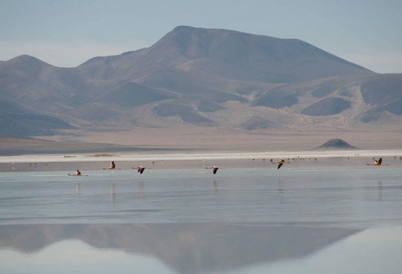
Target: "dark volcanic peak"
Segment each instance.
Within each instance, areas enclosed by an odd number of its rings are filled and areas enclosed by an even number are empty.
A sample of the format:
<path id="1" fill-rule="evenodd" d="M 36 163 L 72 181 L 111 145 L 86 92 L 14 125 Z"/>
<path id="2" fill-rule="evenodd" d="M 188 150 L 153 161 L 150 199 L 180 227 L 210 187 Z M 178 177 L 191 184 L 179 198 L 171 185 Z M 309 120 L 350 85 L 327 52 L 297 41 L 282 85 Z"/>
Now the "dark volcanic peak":
<path id="1" fill-rule="evenodd" d="M 179 26 L 165 36 L 150 48 L 150 55 L 158 54 L 160 62 L 166 61 L 174 56 L 175 62 L 192 60 L 196 61 L 189 68 L 200 69 L 205 73 L 216 74 L 226 77 L 234 77 L 246 80 L 257 80 L 265 82 L 283 82 L 312 79 L 351 74 L 369 74 L 368 70 L 347 61 L 297 39 L 284 39 L 243 33 L 235 31 L 218 29 L 208 29 Z M 241 69 L 242 73 L 236 71 Z"/>
<path id="2" fill-rule="evenodd" d="M 320 150 L 342 150 L 357 149 L 357 147 L 351 145 L 341 139 L 336 138 L 328 141 L 315 149 Z"/>
<path id="3" fill-rule="evenodd" d="M 208 57 L 209 42 L 210 40 L 208 32 L 203 29 L 198 29 L 190 27 L 179 26 L 170 32 L 157 42 L 152 48 L 157 49 L 155 50 L 161 49 L 166 50 L 173 51 L 187 58 L 191 59 L 195 59 Z"/>

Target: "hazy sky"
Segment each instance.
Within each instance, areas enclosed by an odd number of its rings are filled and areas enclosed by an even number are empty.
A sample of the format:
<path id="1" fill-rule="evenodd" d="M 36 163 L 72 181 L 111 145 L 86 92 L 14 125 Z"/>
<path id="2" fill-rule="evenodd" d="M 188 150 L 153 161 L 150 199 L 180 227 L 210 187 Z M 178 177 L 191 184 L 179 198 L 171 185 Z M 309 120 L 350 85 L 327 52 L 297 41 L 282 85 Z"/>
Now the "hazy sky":
<path id="1" fill-rule="evenodd" d="M 37 0 L 0 0 L 0 60 L 5 61 L 23 54 L 32 55 L 52 65 L 64 67 L 74 67 L 96 56 L 114 55 L 129 51 L 151 46 L 167 33 L 180 25 L 208 28 L 221 28 L 281 38 L 297 38 L 338 56 L 379 73 L 395 72 L 402 73 L 402 0 L 336 0 L 332 1 L 318 0 L 196 0 Z"/>

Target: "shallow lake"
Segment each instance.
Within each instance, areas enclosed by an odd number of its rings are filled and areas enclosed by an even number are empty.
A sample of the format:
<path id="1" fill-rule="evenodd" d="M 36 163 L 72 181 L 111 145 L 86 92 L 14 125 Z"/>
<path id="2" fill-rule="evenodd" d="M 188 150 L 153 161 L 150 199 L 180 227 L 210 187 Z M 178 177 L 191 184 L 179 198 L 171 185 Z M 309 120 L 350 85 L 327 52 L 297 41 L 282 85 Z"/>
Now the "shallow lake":
<path id="1" fill-rule="evenodd" d="M 382 167 L 339 165 L 323 164 L 283 166 L 279 171 L 275 167 L 221 168 L 215 176 L 210 170 L 200 168 L 147 170 L 141 175 L 134 170 L 89 170 L 81 177 L 67 176 L 65 171 L 0 172 L 0 273 L 248 273 L 400 273 L 402 248 L 402 169 L 400 165 L 391 165 Z"/>

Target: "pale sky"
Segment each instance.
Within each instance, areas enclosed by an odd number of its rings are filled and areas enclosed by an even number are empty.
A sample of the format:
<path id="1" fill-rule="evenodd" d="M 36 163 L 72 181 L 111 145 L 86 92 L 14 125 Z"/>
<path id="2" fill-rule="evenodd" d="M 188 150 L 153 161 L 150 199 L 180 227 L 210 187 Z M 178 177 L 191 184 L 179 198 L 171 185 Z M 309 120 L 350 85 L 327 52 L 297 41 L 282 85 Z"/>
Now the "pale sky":
<path id="1" fill-rule="evenodd" d="M 22 54 L 28 54 L 52 65 L 62 67 L 75 67 L 93 57 L 100 56 L 117 55 L 124 52 L 149 47 L 177 26 L 182 25 L 197 27 L 226 29 L 281 38 L 297 38 L 347 60 L 379 73 L 402 73 L 402 1 L 397 0 L 231 0 L 111 0 L 0 0 L 0 61 L 6 61 Z"/>

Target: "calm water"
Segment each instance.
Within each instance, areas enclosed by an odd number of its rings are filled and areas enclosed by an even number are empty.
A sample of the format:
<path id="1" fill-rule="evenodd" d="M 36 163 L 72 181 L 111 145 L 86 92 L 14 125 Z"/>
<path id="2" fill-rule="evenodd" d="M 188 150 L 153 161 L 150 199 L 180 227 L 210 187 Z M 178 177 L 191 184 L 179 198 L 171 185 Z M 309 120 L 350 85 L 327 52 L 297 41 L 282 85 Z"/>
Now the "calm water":
<path id="1" fill-rule="evenodd" d="M 402 248 L 402 165 L 378 167 L 319 164 L 312 166 L 285 166 L 279 170 L 272 168 L 226 168 L 213 175 L 209 169 L 183 169 L 147 170 L 141 175 L 134 170 L 88 171 L 86 177 L 67 177 L 65 171 L 0 172 L 0 273 L 7 273 L 254 273 L 400 273 Z"/>

